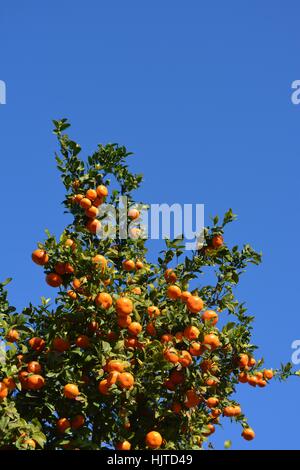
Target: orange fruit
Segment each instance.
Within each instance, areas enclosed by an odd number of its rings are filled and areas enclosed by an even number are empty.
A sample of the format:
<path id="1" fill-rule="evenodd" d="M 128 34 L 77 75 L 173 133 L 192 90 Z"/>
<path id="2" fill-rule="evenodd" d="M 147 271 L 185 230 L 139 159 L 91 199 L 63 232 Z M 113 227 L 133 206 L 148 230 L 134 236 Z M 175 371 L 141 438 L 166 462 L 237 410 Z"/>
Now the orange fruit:
<path id="1" fill-rule="evenodd" d="M 144 265 L 142 262 L 143 261 L 138 260 L 137 259 L 136 264 L 135 266 L 137 270 L 142 269 L 143 269 Z"/>
<path id="2" fill-rule="evenodd" d="M 124 342 L 124 346 L 127 348 L 137 348 L 139 346 L 139 342 L 138 342 L 137 338 L 133 337 L 129 338 L 126 338 Z"/>
<path id="3" fill-rule="evenodd" d="M 208 436 L 214 433 L 215 431 L 215 426 L 212 424 L 210 423 L 206 425 L 207 430 L 208 431 L 204 432 L 203 433 L 204 436 Z"/>
<path id="4" fill-rule="evenodd" d="M 267 385 L 267 381 L 263 379 L 258 379 L 257 383 L 259 387 L 263 387 L 262 388 L 266 386 Z"/>
<path id="5" fill-rule="evenodd" d="M 63 282 L 63 281 L 60 275 L 56 273 L 48 273 L 46 277 L 46 281 L 48 285 L 55 288 L 60 286 Z"/>
<path id="6" fill-rule="evenodd" d="M 126 316 L 133 312 L 133 304 L 131 300 L 129 298 L 125 297 L 121 297 L 117 300 L 116 305 L 117 314 Z"/>
<path id="7" fill-rule="evenodd" d="M 85 349 L 90 347 L 90 339 L 85 335 L 81 335 L 79 336 L 78 336 L 75 343 L 76 343 L 76 346 L 81 347 L 79 348 Z"/>
<path id="8" fill-rule="evenodd" d="M 190 325 L 185 328 L 183 332 L 184 337 L 188 339 L 189 340 L 193 340 L 197 339 L 200 333 L 199 329 L 197 327 Z"/>
<path id="9" fill-rule="evenodd" d="M 242 434 L 241 434 L 244 439 L 248 441 L 253 440 L 255 438 L 255 434 L 253 430 L 254 429 L 247 427 L 249 428 L 244 428 Z"/>
<path id="10" fill-rule="evenodd" d="M 76 399 L 76 397 L 80 395 L 80 393 L 77 385 L 68 383 L 64 387 L 63 392 L 65 397 L 71 399 Z"/>
<path id="11" fill-rule="evenodd" d="M 135 294 L 136 295 L 141 295 L 142 292 L 140 287 L 136 287 L 132 288 L 131 292 Z"/>
<path id="12" fill-rule="evenodd" d="M 208 408 L 215 408 L 219 403 L 219 399 L 216 397 L 210 397 L 206 400 L 206 404 Z"/>
<path id="13" fill-rule="evenodd" d="M 110 386 L 107 380 L 108 379 L 103 379 L 99 382 L 98 387 L 98 389 L 101 394 L 105 395 L 109 394 L 109 388 Z"/>
<path id="14" fill-rule="evenodd" d="M 203 322 L 207 322 L 212 325 L 214 326 L 218 321 L 218 314 L 212 310 L 206 310 L 202 315 L 201 317 L 203 321 Z"/>
<path id="15" fill-rule="evenodd" d="M 128 211 L 128 216 L 131 220 L 135 220 L 139 218 L 140 214 L 140 212 L 136 209 L 133 208 Z"/>
<path id="16" fill-rule="evenodd" d="M 248 377 L 248 381 L 249 385 L 253 386 L 254 387 L 258 384 L 258 380 L 256 376 L 252 375 L 254 376 L 250 376 Z"/>
<path id="17" fill-rule="evenodd" d="M 57 262 L 54 267 L 55 272 L 60 275 L 64 275 L 65 273 L 65 263 L 61 262 Z"/>
<path id="18" fill-rule="evenodd" d="M 124 260 L 122 264 L 122 266 L 124 270 L 129 272 L 134 270 L 135 268 L 135 262 L 132 260 Z"/>
<path id="19" fill-rule="evenodd" d="M 97 195 L 97 198 L 93 201 L 93 205 L 98 208 L 104 201 L 104 198 L 102 197 L 98 197 Z"/>
<path id="20" fill-rule="evenodd" d="M 38 265 L 43 266 L 48 263 L 49 259 L 49 257 L 45 250 L 39 249 L 37 249 L 31 254 L 33 262 L 37 264 Z"/>
<path id="21" fill-rule="evenodd" d="M 222 235 L 215 235 L 214 237 L 213 235 L 212 241 L 212 245 L 214 249 L 218 249 L 219 248 L 224 244 L 224 240 Z"/>
<path id="22" fill-rule="evenodd" d="M 98 266 L 101 270 L 103 272 L 104 272 L 107 266 L 107 262 L 106 258 L 102 255 L 98 254 L 92 258 L 92 262 Z"/>
<path id="23" fill-rule="evenodd" d="M 166 282 L 171 283 L 175 283 L 177 279 L 177 276 L 173 269 L 170 268 L 166 270 L 164 274 L 164 279 L 165 277 Z"/>
<path id="24" fill-rule="evenodd" d="M 130 450 L 131 448 L 131 443 L 129 441 L 125 440 L 121 442 L 118 442 L 116 445 L 116 449 L 119 450 Z"/>
<path id="25" fill-rule="evenodd" d="M 67 429 L 71 427 L 70 421 L 66 418 L 59 418 L 56 423 L 56 427 L 59 433 L 64 433 Z"/>
<path id="26" fill-rule="evenodd" d="M 29 340 L 29 344 L 32 349 L 38 352 L 40 352 L 44 349 L 46 344 L 44 340 L 42 338 L 36 337 L 34 337 Z"/>
<path id="27" fill-rule="evenodd" d="M 240 368 L 244 368 L 248 366 L 249 359 L 247 354 L 240 354 L 239 359 L 239 366 Z"/>
<path id="28" fill-rule="evenodd" d="M 35 440 L 31 439 L 27 439 L 25 440 L 24 440 L 23 444 L 27 447 L 34 449 L 36 448 L 36 444 Z"/>
<path id="29" fill-rule="evenodd" d="M 239 382 L 242 383 L 247 383 L 248 381 L 248 376 L 245 372 L 241 372 L 238 377 Z"/>
<path id="30" fill-rule="evenodd" d="M 129 315 L 127 316 L 121 316 L 119 317 L 117 322 L 119 327 L 121 328 L 125 328 L 129 327 L 129 326 L 132 322 L 132 320 L 130 316 Z"/>
<path id="31" fill-rule="evenodd" d="M 158 449 L 156 448 L 162 447 L 161 446 L 163 442 L 162 436 L 156 431 L 151 431 L 147 433 L 145 440 L 147 446 L 152 449 Z"/>
<path id="32" fill-rule="evenodd" d="M 99 330 L 99 323 L 96 321 L 95 320 L 91 321 L 88 325 L 88 328 L 90 332 L 97 332 L 95 331 Z"/>
<path id="33" fill-rule="evenodd" d="M 197 313 L 202 310 L 204 305 L 203 301 L 200 297 L 195 295 L 191 295 L 191 296 L 187 298 L 186 304 L 188 309 L 191 313 Z"/>
<path id="34" fill-rule="evenodd" d="M 219 338 L 215 334 L 211 333 L 212 334 L 207 334 L 205 335 L 203 340 L 203 344 L 205 347 L 210 346 L 210 349 L 213 350 L 217 348 L 221 345 Z"/>
<path id="35" fill-rule="evenodd" d="M 212 387 L 218 385 L 218 383 L 219 383 L 217 379 L 209 378 L 206 381 L 206 385 L 210 387 Z"/>
<path id="36" fill-rule="evenodd" d="M 198 406 L 201 401 L 201 399 L 198 395 L 194 389 L 189 389 L 191 390 L 187 390 L 186 394 L 185 405 L 187 408 L 193 408 L 197 406 Z"/>
<path id="37" fill-rule="evenodd" d="M 115 371 L 119 372 L 123 372 L 125 367 L 123 362 L 115 359 L 111 360 L 107 363 L 107 370 L 110 372 Z"/>
<path id="38" fill-rule="evenodd" d="M 256 364 L 256 360 L 252 357 L 249 357 L 249 360 L 248 365 L 251 367 L 255 365 Z"/>
<path id="39" fill-rule="evenodd" d="M 170 299 L 175 300 L 179 299 L 181 295 L 181 290 L 178 286 L 172 285 L 168 287 L 167 291 L 167 295 Z"/>
<path id="40" fill-rule="evenodd" d="M 117 382 L 118 378 L 120 374 L 121 373 L 117 371 L 113 371 L 111 372 L 110 372 L 107 378 L 107 382 L 109 386 L 109 387 Z"/>
<path id="41" fill-rule="evenodd" d="M 71 428 L 74 430 L 76 430 L 80 428 L 84 425 L 85 421 L 85 419 L 83 415 L 77 414 L 73 419 L 72 417 L 71 424 Z"/>
<path id="42" fill-rule="evenodd" d="M 136 336 L 137 336 L 141 333 L 142 329 L 142 325 L 140 323 L 136 322 L 132 322 L 128 327 L 128 331 L 131 335 Z"/>
<path id="43" fill-rule="evenodd" d="M 264 378 L 269 380 L 273 378 L 273 374 L 274 375 L 272 370 L 270 369 L 265 369 L 263 372 L 263 374 Z"/>
<path id="44" fill-rule="evenodd" d="M 27 366 L 27 369 L 29 373 L 39 374 L 41 372 L 42 368 L 39 362 L 35 361 L 30 361 Z"/>
<path id="45" fill-rule="evenodd" d="M 193 341 L 190 346 L 189 349 L 189 353 L 193 356 L 199 356 L 203 353 L 203 349 L 201 343 Z"/>
<path id="46" fill-rule="evenodd" d="M 105 292 L 98 293 L 95 299 L 95 302 L 97 306 L 102 308 L 106 310 L 110 308 L 112 306 L 113 302 L 111 295 Z"/>
<path id="47" fill-rule="evenodd" d="M 96 218 L 99 214 L 99 210 L 95 206 L 91 206 L 91 207 L 85 210 L 85 214 L 88 218 L 92 219 Z"/>
<path id="48" fill-rule="evenodd" d="M 165 359 L 169 362 L 173 363 L 174 364 L 178 363 L 179 359 L 177 351 L 174 349 L 166 349 L 163 354 Z"/>
<path id="49" fill-rule="evenodd" d="M 13 343 L 18 341 L 20 337 L 20 336 L 19 332 L 15 329 L 10 329 L 12 330 L 9 330 L 5 337 L 7 341 Z"/>
<path id="50" fill-rule="evenodd" d="M 102 198 L 107 196 L 108 195 L 108 191 L 107 187 L 103 185 L 99 185 L 96 189 L 96 190 L 98 197 Z"/>
<path id="51" fill-rule="evenodd" d="M 181 294 L 181 299 L 185 304 L 190 296 L 191 297 L 192 294 L 188 291 L 183 291 Z"/>
<path id="52" fill-rule="evenodd" d="M 67 248 L 71 248 L 73 252 L 76 248 L 76 244 L 74 240 L 68 238 L 65 242 L 64 245 Z"/>
<path id="53" fill-rule="evenodd" d="M 82 284 L 80 280 L 76 278 L 75 278 L 72 283 L 74 290 L 79 290 L 81 288 L 81 284 Z"/>
<path id="54" fill-rule="evenodd" d="M 96 234 L 101 228 L 101 222 L 99 220 L 95 219 L 92 219 L 87 222 L 86 227 L 89 232 L 93 234 Z"/>
<path id="55" fill-rule="evenodd" d="M 76 300 L 77 298 L 77 294 L 76 292 L 72 290 L 68 290 L 67 292 L 67 296 L 73 300 Z"/>
<path id="56" fill-rule="evenodd" d="M 16 384 L 14 379 L 11 377 L 7 377 L 3 379 L 3 383 L 5 384 L 9 391 L 15 390 L 14 389 L 16 388 Z"/>
<path id="57" fill-rule="evenodd" d="M 0 382 L 0 401 L 1 401 L 7 397 L 9 389 L 8 388 L 5 384 L 6 383 Z"/>
<path id="58" fill-rule="evenodd" d="M 146 329 L 147 333 L 151 335 L 152 336 L 156 336 L 157 332 L 157 331 L 153 323 L 154 322 L 151 322 L 147 324 Z"/>
<path id="59" fill-rule="evenodd" d="M 158 307 L 154 306 L 149 306 L 147 310 L 148 313 L 151 318 L 154 317 L 156 317 L 160 315 L 160 311 Z"/>
<path id="60" fill-rule="evenodd" d="M 161 342 L 164 343 L 173 342 L 173 338 L 174 339 L 172 334 L 166 333 L 167 334 L 163 334 L 161 337 Z"/>
<path id="61" fill-rule="evenodd" d="M 32 390 L 37 390 L 41 388 L 45 385 L 45 380 L 42 376 L 37 374 L 32 374 L 34 375 L 29 375 L 26 382 L 27 382 L 27 387 Z"/>
<path id="62" fill-rule="evenodd" d="M 133 387 L 134 383 L 134 378 L 132 374 L 127 372 L 121 372 L 118 377 L 118 385 L 123 389 L 130 389 Z"/>
<path id="63" fill-rule="evenodd" d="M 82 208 L 86 210 L 87 209 L 89 209 L 92 205 L 92 204 L 91 200 L 85 197 L 80 200 L 79 204 Z"/>
<path id="64" fill-rule="evenodd" d="M 70 344 L 68 340 L 59 337 L 55 337 L 52 344 L 53 349 L 59 352 L 63 352 L 67 351 L 70 347 Z"/>
<path id="65" fill-rule="evenodd" d="M 80 203 L 80 201 L 85 197 L 81 194 L 76 194 L 74 197 L 74 202 L 78 204 Z"/>
<path id="66" fill-rule="evenodd" d="M 183 367 L 187 367 L 192 364 L 193 360 L 191 355 L 188 351 L 184 350 L 182 350 L 181 352 L 180 350 L 179 362 L 182 366 Z"/>
<path id="67" fill-rule="evenodd" d="M 86 194 L 86 198 L 91 199 L 89 200 L 93 201 L 97 198 L 97 194 L 96 190 L 92 189 L 88 189 L 90 190 L 87 190 Z"/>

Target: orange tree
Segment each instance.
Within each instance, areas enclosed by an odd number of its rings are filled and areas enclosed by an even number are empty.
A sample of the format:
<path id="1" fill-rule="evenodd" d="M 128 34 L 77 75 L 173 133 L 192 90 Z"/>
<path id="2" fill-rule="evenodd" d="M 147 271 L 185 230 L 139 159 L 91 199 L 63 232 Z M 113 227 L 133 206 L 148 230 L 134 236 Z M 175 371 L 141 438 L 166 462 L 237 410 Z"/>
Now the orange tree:
<path id="1" fill-rule="evenodd" d="M 180 240 L 168 241 L 156 264 L 147 262 L 145 240 L 139 237 L 138 225 L 140 214 L 139 209 L 133 208 L 125 215 L 130 223 L 130 237 L 123 239 L 117 236 L 114 240 L 96 236 L 100 226 L 99 209 L 106 200 L 115 206 L 121 193 L 133 205 L 132 191 L 139 187 L 143 177 L 131 173 L 126 163 L 129 154 L 125 148 L 112 144 L 99 147 L 86 163 L 79 158 L 80 146 L 69 138 L 64 131 L 70 124 L 64 119 L 54 122 L 60 148 L 56 160 L 67 193 L 64 205 L 73 218 L 58 240 L 47 231 L 47 240 L 32 253 L 32 260 L 44 270 L 45 280 L 51 287 L 59 289 L 53 306 L 44 298 L 40 307 L 30 305 L 19 314 L 9 305 L 4 283 L 0 285 L 0 327 L 4 339 L 0 369 L 0 444 L 2 448 L 33 449 L 99 449 L 103 448 L 132 449 L 199 449 L 204 441 L 209 441 L 222 419 L 229 419 L 241 426 L 242 438 L 252 440 L 255 436 L 240 405 L 233 396 L 239 383 L 256 387 L 266 387 L 273 376 L 283 379 L 292 374 L 290 363 L 277 370 L 263 368 L 263 360 L 254 359 L 255 346 L 251 344 L 251 324 L 253 317 L 247 315 L 245 306 L 237 301 L 233 291 L 248 263 L 260 263 L 261 256 L 248 245 L 230 248 L 224 241 L 224 228 L 236 218 L 230 209 L 220 223 L 216 216 L 211 227 L 205 227 L 205 244 L 189 257 L 184 257 Z M 203 274 L 213 269 L 216 276 L 214 285 L 204 285 Z"/>

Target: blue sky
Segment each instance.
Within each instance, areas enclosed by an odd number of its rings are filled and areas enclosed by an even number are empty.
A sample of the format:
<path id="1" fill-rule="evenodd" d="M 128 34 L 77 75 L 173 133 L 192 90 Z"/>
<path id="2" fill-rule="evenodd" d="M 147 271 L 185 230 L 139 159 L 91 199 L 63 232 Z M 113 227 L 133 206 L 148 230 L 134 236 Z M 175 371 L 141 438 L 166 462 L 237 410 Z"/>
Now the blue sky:
<path id="1" fill-rule="evenodd" d="M 130 0 L 75 2 L 70 0 L 45 2 L 34 0 L 18 2 L 12 0 L 2 7 L 0 15 L 0 78 L 7 84 L 7 105 L 0 105 L 1 206 L 0 261 L 0 278 L 14 277 L 10 290 L 10 300 L 20 308 L 31 301 L 37 304 L 41 295 L 54 295 L 46 286 L 42 274 L 29 258 L 37 240 L 43 240 L 45 227 L 59 235 L 67 221 L 60 204 L 63 194 L 53 158 L 56 143 L 51 131 L 53 118 L 68 117 L 72 123 L 72 136 L 80 142 L 88 154 L 100 142 L 120 142 L 136 153 L 131 169 L 145 174 L 145 182 L 138 198 L 154 203 L 204 203 L 207 218 L 231 207 L 240 217 L 225 234 L 229 244 L 249 242 L 264 254 L 264 264 L 245 273 L 239 292 L 239 299 L 245 299 L 251 313 L 256 315 L 254 340 L 269 366 L 276 366 L 291 359 L 291 342 L 300 338 L 300 319 L 297 299 L 299 254 L 299 147 L 300 107 L 291 103 L 291 82 L 300 78 L 299 63 L 299 2 L 291 0 L 287 3 L 276 0 L 235 0 L 207 2 L 170 0 L 145 2 Z M 213 439 L 217 448 L 222 448 L 225 439 L 232 439 L 234 449 L 282 449 L 299 448 L 297 399 L 299 394 L 299 381 L 293 377 L 287 384 L 274 383 L 262 391 L 241 385 L 238 395 L 258 438 L 250 444 L 241 440 L 239 426 L 225 424 Z"/>

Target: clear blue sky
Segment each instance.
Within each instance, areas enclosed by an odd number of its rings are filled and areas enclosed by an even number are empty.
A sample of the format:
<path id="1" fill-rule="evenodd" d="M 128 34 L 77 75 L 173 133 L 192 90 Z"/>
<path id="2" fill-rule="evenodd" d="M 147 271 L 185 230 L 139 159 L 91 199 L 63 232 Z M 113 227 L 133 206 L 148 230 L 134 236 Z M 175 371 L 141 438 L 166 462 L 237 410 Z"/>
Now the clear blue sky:
<path id="1" fill-rule="evenodd" d="M 291 341 L 300 338 L 300 314 L 297 296 L 299 289 L 299 161 L 300 106 L 292 105 L 290 97 L 292 80 L 300 79 L 299 60 L 300 31 L 299 26 L 300 4 L 295 0 L 285 2 L 274 0 L 183 1 L 171 0 L 145 2 L 130 0 L 75 2 L 70 0 L 45 2 L 34 0 L 19 2 L 11 0 L 0 7 L 0 79 L 7 83 L 7 104 L 0 107 L 1 203 L 0 278 L 13 277 L 9 298 L 20 308 L 30 301 L 38 303 L 41 295 L 54 295 L 44 284 L 43 274 L 29 259 L 36 241 L 44 239 L 44 227 L 59 235 L 66 222 L 60 203 L 63 193 L 52 155 L 56 144 L 51 132 L 51 118 L 68 117 L 73 123 L 72 134 L 90 153 L 98 142 L 119 141 L 137 154 L 131 168 L 145 174 L 145 185 L 138 195 L 144 200 L 155 203 L 204 203 L 207 216 L 222 213 L 231 206 L 239 216 L 238 222 L 232 225 L 226 236 L 228 243 L 249 242 L 264 253 L 263 266 L 251 269 L 244 277 L 238 294 L 256 316 L 254 340 L 270 367 L 291 359 Z M 250 444 L 241 440 L 239 426 L 226 424 L 213 438 L 217 448 L 222 448 L 225 438 L 233 439 L 233 449 L 259 448 L 282 449 L 299 448 L 299 381 L 294 377 L 286 384 L 274 383 L 262 391 L 241 384 L 238 395 L 258 438 Z"/>

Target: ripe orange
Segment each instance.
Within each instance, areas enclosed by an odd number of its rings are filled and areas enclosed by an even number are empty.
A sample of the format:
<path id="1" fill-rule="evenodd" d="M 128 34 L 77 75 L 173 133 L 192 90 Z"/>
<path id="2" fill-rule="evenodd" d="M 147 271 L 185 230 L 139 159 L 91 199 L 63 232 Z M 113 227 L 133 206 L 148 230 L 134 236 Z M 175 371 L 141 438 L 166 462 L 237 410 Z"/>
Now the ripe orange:
<path id="1" fill-rule="evenodd" d="M 29 344 L 32 349 L 38 352 L 40 352 L 44 349 L 46 344 L 45 342 L 46 341 L 41 338 L 37 337 L 34 337 L 29 340 Z"/>
<path id="2" fill-rule="evenodd" d="M 96 218 L 99 214 L 99 210 L 95 206 L 91 206 L 91 207 L 85 210 L 85 214 L 88 218 L 92 219 Z"/>
<path id="3" fill-rule="evenodd" d="M 102 198 L 107 196 L 108 195 L 108 191 L 107 187 L 103 185 L 99 185 L 96 189 L 96 190 L 98 197 Z"/>
<path id="4" fill-rule="evenodd" d="M 212 424 L 210 423 L 206 425 L 207 430 L 208 431 L 204 432 L 203 433 L 204 436 L 208 436 L 214 433 L 215 431 L 215 426 Z"/>
<path id="5" fill-rule="evenodd" d="M 97 198 L 93 201 L 93 205 L 98 208 L 104 201 L 104 198 L 102 197 L 98 197 L 97 195 Z"/>
<path id="6" fill-rule="evenodd" d="M 14 390 L 16 388 L 16 384 L 14 379 L 11 377 L 7 377 L 3 379 L 3 383 L 8 389 L 10 391 Z"/>
<path id="7" fill-rule="evenodd" d="M 119 450 L 130 450 L 131 448 L 131 443 L 129 441 L 125 440 L 121 442 L 118 442 L 116 445 L 116 449 Z"/>
<path id="8" fill-rule="evenodd" d="M 247 354 L 240 354 L 239 359 L 239 366 L 240 368 L 244 368 L 248 366 L 249 359 Z"/>
<path id="9" fill-rule="evenodd" d="M 155 449 L 160 448 L 163 442 L 162 436 L 157 432 L 155 431 L 151 431 L 147 433 L 145 440 L 147 446 L 152 449 Z"/>
<path id="10" fill-rule="evenodd" d="M 206 385 L 210 387 L 214 387 L 214 386 L 218 385 L 219 381 L 216 379 L 211 378 L 207 378 L 206 383 Z"/>
<path id="11" fill-rule="evenodd" d="M 271 380 L 273 378 L 273 374 L 274 375 L 272 370 L 270 369 L 266 369 L 263 371 L 263 375 L 265 379 Z"/>
<path id="12" fill-rule="evenodd" d="M 211 334 L 207 334 L 205 335 L 203 340 L 203 344 L 205 347 L 210 346 L 210 349 L 213 350 L 217 348 L 221 345 L 220 341 L 217 335 L 216 335 L 212 333 Z"/>
<path id="13" fill-rule="evenodd" d="M 163 354 L 165 359 L 169 362 L 173 363 L 174 364 L 178 363 L 179 359 L 177 351 L 174 349 L 166 349 Z"/>
<path id="14" fill-rule="evenodd" d="M 90 339 L 85 335 L 81 335 L 79 336 L 78 336 L 75 343 L 77 344 L 75 345 L 83 349 L 86 349 L 90 347 Z"/>
<path id="15" fill-rule="evenodd" d="M 138 338 L 132 337 L 130 338 L 126 338 L 124 342 L 124 346 L 127 348 L 135 348 L 139 347 L 139 343 L 137 339 Z"/>
<path id="16" fill-rule="evenodd" d="M 39 249 L 38 249 L 34 251 L 33 250 L 32 257 L 33 262 L 37 264 L 38 265 L 43 266 L 48 263 L 49 259 L 49 257 L 45 250 Z"/>
<path id="17" fill-rule="evenodd" d="M 255 434 L 253 430 L 254 429 L 247 427 L 249 428 L 244 428 L 244 429 L 241 435 L 242 435 L 242 436 L 245 440 L 250 441 L 254 439 L 255 438 Z"/>
<path id="18" fill-rule="evenodd" d="M 198 296 L 194 295 L 192 295 L 188 297 L 186 303 L 188 309 L 191 313 L 195 314 L 202 310 L 204 306 L 203 300 Z"/>
<path id="19" fill-rule="evenodd" d="M 99 382 L 98 387 L 98 389 L 100 393 L 104 395 L 108 395 L 109 393 L 109 388 L 110 386 L 107 380 L 108 379 L 103 379 Z"/>
<path id="20" fill-rule="evenodd" d="M 30 449 L 34 449 L 36 448 L 36 444 L 35 440 L 31 439 L 27 439 L 25 440 L 24 440 L 23 444 L 27 447 L 32 448 Z"/>
<path id="21" fill-rule="evenodd" d="M 58 351 L 59 352 L 63 352 L 67 351 L 70 347 L 70 344 L 68 340 L 59 337 L 55 337 L 52 344 L 54 350 Z"/>
<path id="22" fill-rule="evenodd" d="M 128 211 L 128 216 L 131 220 L 135 220 L 139 218 L 140 214 L 140 212 L 136 209 L 133 208 Z"/>
<path id="23" fill-rule="evenodd" d="M 109 387 L 117 382 L 118 378 L 120 374 L 121 373 L 117 371 L 113 371 L 111 372 L 110 372 L 107 378 L 107 382 L 109 386 Z"/>
<path id="24" fill-rule="evenodd" d="M 75 241 L 69 238 L 65 241 L 64 246 L 67 248 L 71 248 L 72 252 L 73 251 L 76 249 L 76 245 Z"/>
<path id="25" fill-rule="evenodd" d="M 191 297 L 192 294 L 188 291 L 183 291 L 181 294 L 181 299 L 185 304 L 190 296 Z"/>
<path id="26" fill-rule="evenodd" d="M 135 268 L 135 262 L 132 260 L 124 260 L 122 264 L 122 266 L 124 270 L 129 272 L 134 270 Z"/>
<path id="27" fill-rule="evenodd" d="M 242 383 L 247 383 L 248 381 L 248 376 L 245 372 L 241 372 L 238 377 L 239 382 Z"/>
<path id="28" fill-rule="evenodd" d="M 74 197 L 74 202 L 78 204 L 80 203 L 80 201 L 85 197 L 81 194 L 76 194 Z"/>
<path id="29" fill-rule="evenodd" d="M 125 367 L 123 362 L 115 359 L 111 360 L 107 363 L 107 368 L 108 372 L 116 371 L 119 372 L 123 372 Z"/>
<path id="30" fill-rule="evenodd" d="M 67 296 L 73 300 L 76 300 L 77 298 L 77 294 L 76 292 L 72 290 L 68 290 L 67 292 Z"/>
<path id="31" fill-rule="evenodd" d="M 26 382 L 27 382 L 27 387 L 32 390 L 37 390 L 41 388 L 45 385 L 45 380 L 42 376 L 37 374 L 32 374 L 34 375 L 29 375 Z"/>
<path id="32" fill-rule="evenodd" d="M 221 409 L 217 408 L 213 408 L 211 412 L 212 417 L 216 418 L 220 416 L 222 413 Z"/>
<path id="33" fill-rule="evenodd" d="M 198 406 L 201 401 L 201 399 L 198 395 L 196 391 L 193 389 L 189 389 L 191 390 L 187 390 L 186 394 L 185 405 L 188 408 L 193 408 L 197 406 Z"/>
<path id="34" fill-rule="evenodd" d="M 193 340 L 197 339 L 200 333 L 199 329 L 197 327 L 190 325 L 185 328 L 183 334 L 188 340 Z"/>
<path id="35" fill-rule="evenodd" d="M 9 389 L 8 388 L 5 384 L 6 383 L 0 382 L 0 401 L 1 401 L 7 397 Z"/>
<path id="36" fill-rule="evenodd" d="M 88 189 L 90 190 L 87 190 L 86 194 L 86 198 L 91 199 L 89 200 L 93 201 L 97 198 L 97 194 L 96 190 L 92 189 Z"/>
<path id="37" fill-rule="evenodd" d="M 173 269 L 170 268 L 166 270 L 164 274 L 164 279 L 165 277 L 166 282 L 171 283 L 175 283 L 177 279 L 177 276 Z"/>
<path id="38" fill-rule="evenodd" d="M 154 317 L 156 317 L 160 315 L 160 311 L 158 307 L 154 306 L 149 306 L 147 310 L 148 313 L 151 318 Z"/>
<path id="39" fill-rule="evenodd" d="M 256 364 L 256 360 L 252 357 L 249 357 L 249 360 L 248 365 L 251 367 L 255 365 Z"/>
<path id="40" fill-rule="evenodd" d="M 129 315 L 127 316 L 119 316 L 117 322 L 119 327 L 121 328 L 125 328 L 129 327 L 129 326 L 132 322 L 132 320 L 130 316 Z"/>
<path id="41" fill-rule="evenodd" d="M 67 429 L 71 427 L 70 421 L 66 418 L 61 418 L 57 420 L 56 427 L 59 433 L 64 433 Z"/>
<path id="42" fill-rule="evenodd" d="M 103 272 L 104 272 L 107 266 L 107 262 L 106 258 L 102 255 L 98 254 L 92 258 L 92 262 L 98 266 L 101 270 Z"/>
<path id="43" fill-rule="evenodd" d="M 224 240 L 222 235 L 215 235 L 212 239 L 212 244 L 213 248 L 217 249 L 221 247 L 224 243 Z"/>
<path id="44" fill-rule="evenodd" d="M 208 408 L 215 408 L 219 403 L 219 399 L 216 397 L 210 397 L 206 400 L 206 404 Z"/>
<path id="45" fill-rule="evenodd" d="M 61 262 L 57 262 L 54 267 L 55 272 L 60 275 L 64 275 L 65 273 L 65 263 Z"/>
<path id="46" fill-rule="evenodd" d="M 142 292 L 140 287 L 135 287 L 133 288 L 132 288 L 131 292 L 136 295 L 141 295 Z"/>
<path id="47" fill-rule="evenodd" d="M 181 296 L 181 290 L 178 286 L 172 285 L 168 287 L 167 291 L 167 295 L 170 299 L 175 300 L 179 299 Z"/>
<path id="48" fill-rule="evenodd" d="M 182 342 L 182 341 L 184 337 L 183 332 L 181 331 L 177 332 L 176 332 L 175 336 L 176 342 L 180 342 L 178 343 Z"/>
<path id="49" fill-rule="evenodd" d="M 80 393 L 77 385 L 68 383 L 64 387 L 63 392 L 65 397 L 71 399 L 76 399 L 76 397 L 80 395 Z"/>
<path id="50" fill-rule="evenodd" d="M 182 366 L 183 367 L 187 367 L 192 364 L 193 360 L 192 357 L 188 351 L 182 350 L 181 352 L 180 350 L 179 362 Z"/>
<path id="51" fill-rule="evenodd" d="M 140 323 L 136 322 L 132 322 L 128 327 L 128 331 L 131 335 L 136 336 L 137 336 L 141 333 L 142 329 L 142 325 Z"/>
<path id="52" fill-rule="evenodd" d="M 117 314 L 126 316 L 133 312 L 133 304 L 131 300 L 129 298 L 125 297 L 121 297 L 117 300 L 116 305 Z"/>
<path id="53" fill-rule="evenodd" d="M 143 269 L 144 265 L 142 262 L 143 261 L 138 260 L 137 259 L 136 264 L 135 266 L 137 270 L 142 269 Z"/>
<path id="54" fill-rule="evenodd" d="M 71 424 L 71 428 L 74 430 L 76 430 L 80 428 L 84 425 L 85 421 L 85 419 L 83 415 L 77 414 L 73 419 L 72 417 Z"/>
<path id="55" fill-rule="evenodd" d="M 20 336 L 19 332 L 15 329 L 10 329 L 6 335 L 6 340 L 9 342 L 13 343 L 18 341 L 20 337 Z"/>
<path id="56" fill-rule="evenodd" d="M 161 343 L 164 343 L 173 342 L 173 338 L 174 339 L 172 334 L 166 333 L 161 336 Z"/>
<path id="57" fill-rule="evenodd" d="M 189 349 L 189 353 L 193 356 L 199 356 L 203 353 L 203 349 L 201 343 L 193 341 L 190 346 Z"/>
<path id="58" fill-rule="evenodd" d="M 249 385 L 253 386 L 254 387 L 258 384 L 258 380 L 256 376 L 253 375 L 248 377 L 248 381 Z"/>
<path id="59" fill-rule="evenodd" d="M 267 385 L 267 381 L 263 379 L 258 379 L 258 383 L 257 381 L 258 386 L 263 388 L 264 387 Z"/>
<path id="60" fill-rule="evenodd" d="M 74 290 L 80 290 L 82 282 L 81 284 L 81 281 L 79 279 L 75 278 L 72 283 Z"/>
<path id="61" fill-rule="evenodd" d="M 84 210 L 85 208 L 85 210 L 90 208 L 92 204 L 91 200 L 85 197 L 80 200 L 79 204 Z"/>
<path id="62" fill-rule="evenodd" d="M 202 318 L 203 322 L 206 322 L 213 325 L 214 326 L 218 321 L 218 314 L 212 310 L 207 310 L 202 314 Z"/>
<path id="63" fill-rule="evenodd" d="M 153 323 L 154 322 L 151 322 L 147 324 L 146 329 L 147 333 L 151 335 L 152 336 L 156 336 L 157 332 L 157 331 Z"/>
<path id="64" fill-rule="evenodd" d="M 93 320 L 90 322 L 89 322 L 88 326 L 88 330 L 91 332 L 95 332 L 99 330 L 99 323 L 97 321 Z"/>
<path id="65" fill-rule="evenodd" d="M 102 308 L 106 310 L 110 308 L 112 306 L 113 302 L 111 295 L 105 292 L 98 293 L 95 299 L 95 302 L 97 306 Z"/>
<path id="66" fill-rule="evenodd" d="M 60 275 L 56 273 L 48 273 L 46 277 L 46 281 L 48 285 L 55 288 L 60 286 L 63 282 L 63 281 Z"/>
<path id="67" fill-rule="evenodd" d="M 101 222 L 99 220 L 95 219 L 92 219 L 87 222 L 86 227 L 89 232 L 93 234 L 96 234 L 101 228 Z"/>
<path id="68" fill-rule="evenodd" d="M 35 361 L 30 361 L 27 366 L 27 369 L 29 373 L 39 374 L 41 372 L 42 368 L 39 362 Z"/>
<path id="69" fill-rule="evenodd" d="M 123 389 L 130 389 L 133 387 L 134 383 L 134 378 L 132 374 L 127 372 L 121 372 L 118 377 L 118 385 Z"/>

